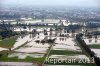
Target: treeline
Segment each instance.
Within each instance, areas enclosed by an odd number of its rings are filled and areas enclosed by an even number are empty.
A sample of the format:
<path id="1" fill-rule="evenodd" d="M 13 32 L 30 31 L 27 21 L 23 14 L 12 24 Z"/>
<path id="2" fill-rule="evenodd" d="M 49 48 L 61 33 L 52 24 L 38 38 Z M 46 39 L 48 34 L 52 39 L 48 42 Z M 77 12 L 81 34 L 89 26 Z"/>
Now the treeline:
<path id="1" fill-rule="evenodd" d="M 80 25 L 70 25 L 69 24 L 68 29 L 73 29 L 71 30 L 78 29 L 82 28 L 82 26 Z"/>
<path id="2" fill-rule="evenodd" d="M 4 31 L 0 31 L 0 35 L 2 38 L 3 39 L 13 36 L 18 35 L 18 33 L 14 32 L 11 30 L 2 30 Z"/>
<path id="3" fill-rule="evenodd" d="M 96 23 L 87 23 L 86 26 L 86 28 L 96 28 L 100 27 L 100 25 Z"/>
<path id="4" fill-rule="evenodd" d="M 91 57 L 93 57 L 95 61 L 95 62 L 97 65 L 98 66 L 100 65 L 100 58 L 96 56 L 94 52 L 92 51 L 91 50 L 88 45 L 87 46 L 84 40 L 83 41 L 81 37 L 84 35 L 80 33 L 81 34 L 77 34 L 76 37 L 76 39 L 78 42 L 85 50 L 90 56 Z"/>
<path id="5" fill-rule="evenodd" d="M 84 35 L 80 34 L 77 34 L 79 35 L 76 35 L 76 39 L 79 43 L 86 51 L 92 58 L 95 54 L 93 51 L 92 52 L 88 45 L 86 45 L 85 41 L 80 38 Z"/>
<path id="6" fill-rule="evenodd" d="M 15 14 L 17 15 L 7 15 L 3 14 L 5 15 L 0 15 L 0 19 L 16 19 L 20 18 L 20 15 Z"/>

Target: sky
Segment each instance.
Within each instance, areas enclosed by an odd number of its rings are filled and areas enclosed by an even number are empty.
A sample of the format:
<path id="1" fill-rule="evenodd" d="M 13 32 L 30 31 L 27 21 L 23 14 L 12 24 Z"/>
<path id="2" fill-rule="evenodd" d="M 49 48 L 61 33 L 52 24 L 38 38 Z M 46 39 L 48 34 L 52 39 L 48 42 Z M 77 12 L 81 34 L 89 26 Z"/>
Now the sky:
<path id="1" fill-rule="evenodd" d="M 100 0 L 0 0 L 1 2 L 0 3 L 2 6 L 7 5 L 19 5 L 17 6 L 21 5 L 25 5 L 38 6 L 43 6 L 41 5 L 46 6 L 100 6 L 99 3 L 100 5 Z"/>

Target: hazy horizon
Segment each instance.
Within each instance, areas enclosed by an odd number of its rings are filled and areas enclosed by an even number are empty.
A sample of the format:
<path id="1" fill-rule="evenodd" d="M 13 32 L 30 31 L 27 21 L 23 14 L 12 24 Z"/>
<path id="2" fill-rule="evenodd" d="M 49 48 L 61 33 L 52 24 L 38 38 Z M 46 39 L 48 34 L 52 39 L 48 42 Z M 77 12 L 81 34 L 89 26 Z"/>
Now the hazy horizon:
<path id="1" fill-rule="evenodd" d="M 80 7 L 78 6 L 83 7 L 99 7 L 100 5 L 99 6 L 100 0 L 1 0 L 1 3 L 0 3 L 2 7 L 7 5 L 20 6 L 77 6 Z"/>

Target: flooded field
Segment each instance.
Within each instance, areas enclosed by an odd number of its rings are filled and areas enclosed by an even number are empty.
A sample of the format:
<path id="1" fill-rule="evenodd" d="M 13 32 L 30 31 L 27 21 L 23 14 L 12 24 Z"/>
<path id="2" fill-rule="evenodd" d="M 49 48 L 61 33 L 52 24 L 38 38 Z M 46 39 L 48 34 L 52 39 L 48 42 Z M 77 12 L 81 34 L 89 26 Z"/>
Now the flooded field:
<path id="1" fill-rule="evenodd" d="M 23 62 L 21 61 L 25 61 L 32 62 L 28 65 L 31 66 L 33 66 L 30 64 L 34 64 L 32 65 L 35 66 L 34 62 L 38 64 L 38 62 L 42 64 L 41 65 L 43 64 L 45 66 L 57 66 L 58 62 L 56 65 L 54 63 L 53 65 L 45 62 L 47 58 L 52 59 L 62 59 L 67 58 L 67 59 L 71 58 L 72 59 L 76 59 L 76 61 L 80 60 L 81 59 L 85 59 L 83 58 L 87 59 L 88 57 L 83 51 L 77 43 L 75 39 L 75 37 L 77 33 L 66 33 L 68 32 L 64 30 L 56 31 L 54 30 L 56 29 L 52 29 L 52 30 L 49 28 L 46 29 L 46 28 L 37 29 L 35 28 L 33 29 L 37 31 L 30 34 L 31 33 L 29 33 L 21 35 L 18 35 L 16 41 L 13 46 L 10 50 L 5 48 L 0 48 L 0 51 L 5 50 L 7 50 L 11 53 L 8 53 L 7 58 L 14 59 L 16 62 L 17 60 Z M 22 29 L 16 28 L 15 31 L 25 31 Z M 21 66 L 25 66 L 23 64 L 25 63 L 17 63 Z M 65 65 L 65 63 L 62 63 L 62 65 Z M 79 66 L 83 66 L 81 65 L 83 64 L 79 65 Z M 27 63 L 26 66 L 28 66 Z M 10 64 L 9 62 L 8 65 Z M 4 64 L 6 64 L 5 62 Z M 14 64 L 16 64 L 15 62 Z M 66 65 L 68 65 L 67 63 Z M 2 63 L 1 64 L 2 66 Z M 72 64 L 73 66 L 73 63 Z"/>
<path id="2" fill-rule="evenodd" d="M 31 63 L 25 62 L 0 62 L 0 65 L 3 66 L 37 66 L 39 65 Z"/>
<path id="3" fill-rule="evenodd" d="M 93 38 L 95 37 L 91 38 L 87 38 L 87 36 L 84 40 L 86 43 L 96 55 L 96 56 L 100 58 L 100 36 L 97 37 L 99 38 Z"/>

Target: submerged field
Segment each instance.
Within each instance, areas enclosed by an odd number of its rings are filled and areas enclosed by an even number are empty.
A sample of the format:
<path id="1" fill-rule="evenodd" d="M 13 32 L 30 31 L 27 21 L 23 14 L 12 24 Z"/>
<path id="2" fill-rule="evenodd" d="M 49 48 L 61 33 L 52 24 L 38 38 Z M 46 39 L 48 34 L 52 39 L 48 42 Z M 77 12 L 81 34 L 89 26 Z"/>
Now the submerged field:
<path id="1" fill-rule="evenodd" d="M 8 38 L 4 40 L 0 41 L 0 49 L 1 47 L 4 49 L 1 49 L 0 54 L 1 54 L 0 57 L 0 61 L 9 62 L 26 62 L 39 63 L 47 65 L 50 65 L 50 63 L 45 63 L 45 62 L 47 58 L 53 59 L 57 58 L 55 59 L 71 58 L 77 59 L 86 58 L 88 57 L 85 53 L 80 47 L 75 40 L 75 36 L 76 32 L 74 35 L 74 37 L 72 33 L 68 33 L 66 32 L 65 34 L 64 30 L 58 31 L 59 32 L 55 31 L 50 31 L 50 29 L 47 29 L 47 34 L 45 35 L 43 31 L 43 29 L 38 29 L 37 31 L 40 33 L 32 34 L 19 35 L 17 38 L 18 39 L 12 38 Z M 82 63 L 80 64 L 76 62 L 77 63 L 62 63 L 59 65 L 82 65 L 80 66 L 84 65 L 83 66 L 89 65 L 87 66 L 91 65 L 92 66 L 92 64 L 90 63 L 84 63 L 84 64 Z M 44 40 L 48 40 L 46 39 L 54 39 L 56 40 L 52 43 L 50 43 L 46 42 L 46 43 L 40 41 Z M 53 64 L 56 65 L 60 63 L 55 63 L 57 64 Z M 11 48 L 10 50 L 7 48 Z M 67 35 L 69 36 L 66 36 Z"/>
<path id="2" fill-rule="evenodd" d="M 93 38 L 89 39 L 88 40 L 86 36 L 86 40 L 85 38 L 84 40 L 86 43 L 95 54 L 96 56 L 100 58 L 100 38 L 99 35 L 97 39 Z"/>

